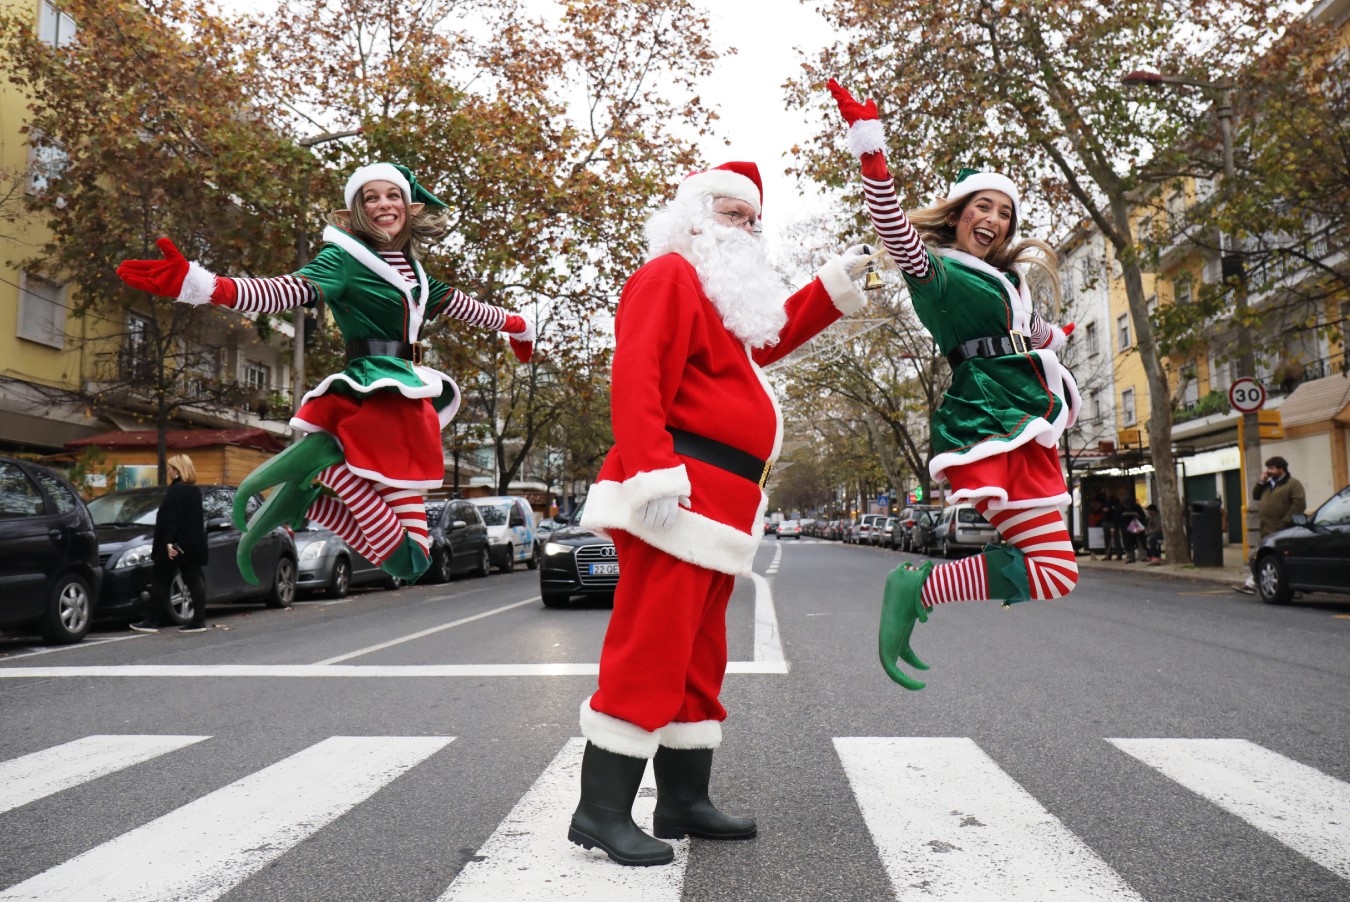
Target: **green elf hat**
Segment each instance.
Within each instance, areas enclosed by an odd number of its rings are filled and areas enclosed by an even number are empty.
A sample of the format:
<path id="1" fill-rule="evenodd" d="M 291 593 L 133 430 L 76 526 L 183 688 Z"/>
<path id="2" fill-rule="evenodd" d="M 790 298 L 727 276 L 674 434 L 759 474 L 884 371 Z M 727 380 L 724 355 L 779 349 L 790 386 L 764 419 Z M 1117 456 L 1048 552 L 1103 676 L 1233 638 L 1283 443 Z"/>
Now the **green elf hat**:
<path id="1" fill-rule="evenodd" d="M 947 197 L 948 200 L 957 200 L 985 190 L 996 190 L 1008 195 L 1012 201 L 1014 213 L 1013 227 L 1008 237 L 1010 241 L 1014 239 L 1022 218 L 1020 211 L 1020 195 L 1015 185 L 1009 177 L 993 172 L 984 172 L 962 167 Z"/>
<path id="2" fill-rule="evenodd" d="M 345 204 L 350 211 L 361 188 L 369 182 L 377 180 L 388 181 L 400 187 L 410 202 L 421 203 L 432 209 L 444 209 L 447 205 L 418 183 L 414 175 L 407 167 L 397 164 L 378 162 L 358 168 L 348 179 L 344 192 Z"/>

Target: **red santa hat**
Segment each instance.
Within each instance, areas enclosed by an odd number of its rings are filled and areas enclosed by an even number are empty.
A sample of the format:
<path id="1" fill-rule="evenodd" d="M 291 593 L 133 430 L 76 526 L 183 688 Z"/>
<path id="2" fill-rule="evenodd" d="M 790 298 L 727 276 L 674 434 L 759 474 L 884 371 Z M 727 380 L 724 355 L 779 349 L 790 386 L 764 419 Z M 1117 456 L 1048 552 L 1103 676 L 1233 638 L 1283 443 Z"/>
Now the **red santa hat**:
<path id="1" fill-rule="evenodd" d="M 692 173 L 677 187 L 676 198 L 706 195 L 720 197 L 730 197 L 750 203 L 759 215 L 762 210 L 763 191 L 762 183 L 757 165 L 753 162 L 731 161 L 705 171 Z"/>

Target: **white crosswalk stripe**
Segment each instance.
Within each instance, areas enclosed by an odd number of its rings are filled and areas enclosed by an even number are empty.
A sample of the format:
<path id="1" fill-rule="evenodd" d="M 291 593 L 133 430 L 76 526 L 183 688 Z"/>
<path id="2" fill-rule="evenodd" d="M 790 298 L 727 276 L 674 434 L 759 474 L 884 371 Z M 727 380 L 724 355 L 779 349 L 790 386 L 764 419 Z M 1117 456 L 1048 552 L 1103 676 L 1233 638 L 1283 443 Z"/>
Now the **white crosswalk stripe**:
<path id="1" fill-rule="evenodd" d="M 1053 898 L 1084 900 L 1131 900 L 1140 898 L 1114 871 L 990 759 L 972 740 L 963 738 L 835 738 L 835 747 L 899 900 L 1026 900 L 1032 902 Z"/>
<path id="2" fill-rule="evenodd" d="M 182 748 L 209 738 L 204 736 L 142 735 L 93 735 L 0 763 L 0 813 Z"/>
<path id="3" fill-rule="evenodd" d="M 689 849 L 688 841 L 673 841 L 676 857 L 672 865 L 640 868 L 615 866 L 600 849 L 585 850 L 565 840 L 570 817 L 578 799 L 584 739 L 571 739 L 483 846 L 476 859 L 467 864 L 438 902 L 498 902 L 510 899 L 545 899 L 551 902 L 630 902 L 677 902 L 681 897 Z M 634 809 L 634 821 L 649 832 L 655 803 L 655 785 L 649 764 Z"/>
<path id="4" fill-rule="evenodd" d="M 1242 739 L 1109 739 L 1112 744 L 1194 792 L 1342 877 L 1350 880 L 1350 784 Z"/>
<path id="5" fill-rule="evenodd" d="M 454 740 L 449 737 L 332 737 L 1 892 L 0 900 L 40 900 L 46 902 L 200 902 L 217 899 L 253 873 Z"/>

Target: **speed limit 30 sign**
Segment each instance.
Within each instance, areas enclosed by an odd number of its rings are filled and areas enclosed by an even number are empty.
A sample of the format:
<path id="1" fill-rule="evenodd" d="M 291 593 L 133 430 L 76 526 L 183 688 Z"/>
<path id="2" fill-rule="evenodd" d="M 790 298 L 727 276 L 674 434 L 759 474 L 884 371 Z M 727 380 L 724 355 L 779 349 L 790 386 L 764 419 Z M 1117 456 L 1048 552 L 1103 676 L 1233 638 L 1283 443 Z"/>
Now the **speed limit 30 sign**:
<path id="1" fill-rule="evenodd" d="M 1263 407 L 1267 398 L 1266 390 L 1262 384 L 1251 378 L 1244 377 L 1234 381 L 1229 389 L 1228 396 L 1232 408 L 1241 413 L 1250 413 L 1258 411 Z"/>

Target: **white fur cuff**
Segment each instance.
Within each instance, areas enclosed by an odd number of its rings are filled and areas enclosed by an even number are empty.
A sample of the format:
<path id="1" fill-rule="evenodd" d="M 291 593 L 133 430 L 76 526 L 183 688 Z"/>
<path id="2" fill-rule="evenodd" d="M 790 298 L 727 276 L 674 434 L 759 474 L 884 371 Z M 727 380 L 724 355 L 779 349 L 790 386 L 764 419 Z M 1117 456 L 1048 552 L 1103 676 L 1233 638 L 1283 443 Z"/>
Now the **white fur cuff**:
<path id="1" fill-rule="evenodd" d="M 846 266 L 836 257 L 825 263 L 817 274 L 835 306 L 843 315 L 849 315 L 858 311 L 866 304 L 866 298 L 849 277 Z"/>
<path id="2" fill-rule="evenodd" d="M 716 749 L 720 747 L 722 739 L 721 721 L 707 720 L 698 722 L 672 722 L 658 731 L 661 746 L 674 749 Z"/>
<path id="3" fill-rule="evenodd" d="M 506 334 L 518 341 L 532 343 L 536 341 L 536 329 L 531 319 L 521 316 L 526 325 L 524 331 Z"/>
<path id="4" fill-rule="evenodd" d="M 580 706 L 580 726 L 583 736 L 598 747 L 616 754 L 645 759 L 653 758 L 660 744 L 661 731 L 649 732 L 634 724 L 591 709 L 589 696 Z"/>
<path id="5" fill-rule="evenodd" d="M 192 305 L 199 305 L 209 303 L 216 285 L 216 276 L 195 262 L 190 262 L 188 271 L 176 300 L 180 302 Z"/>
<path id="6" fill-rule="evenodd" d="M 1062 328 L 1055 326 L 1051 330 L 1051 339 L 1047 346 L 1049 350 L 1057 352 L 1063 348 L 1067 341 L 1067 337 Z"/>
<path id="7" fill-rule="evenodd" d="M 856 157 L 860 158 L 867 153 L 885 151 L 885 132 L 880 120 L 872 120 L 859 120 L 850 127 L 848 133 L 848 142 L 850 150 Z"/>

